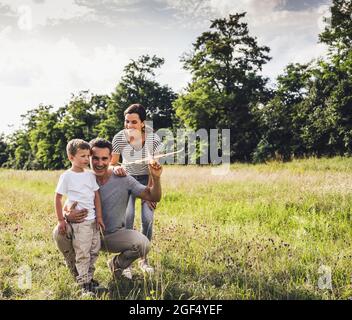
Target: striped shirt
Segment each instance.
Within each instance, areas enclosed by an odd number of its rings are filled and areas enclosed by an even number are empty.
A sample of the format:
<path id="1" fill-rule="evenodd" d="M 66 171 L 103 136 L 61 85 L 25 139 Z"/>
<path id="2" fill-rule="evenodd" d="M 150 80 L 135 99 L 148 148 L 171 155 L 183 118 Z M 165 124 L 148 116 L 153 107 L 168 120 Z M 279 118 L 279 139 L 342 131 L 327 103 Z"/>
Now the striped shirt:
<path id="1" fill-rule="evenodd" d="M 137 149 L 137 147 L 132 145 L 128 142 L 127 137 L 125 130 L 122 130 L 115 135 L 112 142 L 113 148 L 113 153 L 122 155 L 122 167 L 124 167 L 128 174 L 133 175 L 149 175 L 148 164 L 146 163 L 126 164 L 129 162 L 133 162 L 140 159 L 145 158 L 156 155 L 161 153 L 164 146 L 161 141 L 158 135 L 147 129 L 146 134 L 145 143 L 141 148 Z"/>

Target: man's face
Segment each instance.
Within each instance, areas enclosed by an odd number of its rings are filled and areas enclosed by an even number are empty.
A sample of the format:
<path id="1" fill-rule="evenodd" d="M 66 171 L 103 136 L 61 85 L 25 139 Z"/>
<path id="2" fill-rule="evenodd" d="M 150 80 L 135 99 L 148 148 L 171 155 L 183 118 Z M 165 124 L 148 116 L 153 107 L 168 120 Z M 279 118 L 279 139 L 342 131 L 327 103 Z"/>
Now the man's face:
<path id="1" fill-rule="evenodd" d="M 107 172 L 111 158 L 110 150 L 107 148 L 103 148 L 93 147 L 91 151 L 92 151 L 91 162 L 91 169 L 95 172 L 96 176 L 102 176 L 107 173 Z"/>

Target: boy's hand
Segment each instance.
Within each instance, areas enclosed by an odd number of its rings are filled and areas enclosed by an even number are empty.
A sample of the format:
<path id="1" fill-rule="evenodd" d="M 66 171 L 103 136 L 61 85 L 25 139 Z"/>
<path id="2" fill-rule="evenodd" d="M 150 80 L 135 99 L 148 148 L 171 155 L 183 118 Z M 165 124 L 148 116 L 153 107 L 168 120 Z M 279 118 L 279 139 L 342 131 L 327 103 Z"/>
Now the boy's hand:
<path id="1" fill-rule="evenodd" d="M 127 173 L 123 167 L 121 166 L 116 166 L 114 167 L 113 168 L 113 173 L 117 176 L 126 176 L 127 174 Z"/>
<path id="2" fill-rule="evenodd" d="M 66 232 L 66 224 L 67 224 L 65 220 L 62 220 L 58 222 L 58 230 L 60 234 L 64 235 Z"/>
<path id="3" fill-rule="evenodd" d="M 98 217 L 96 223 L 97 223 L 97 227 L 99 230 L 99 225 L 101 227 L 104 232 L 105 230 L 105 226 L 103 222 L 103 219 L 100 218 L 100 220 Z"/>

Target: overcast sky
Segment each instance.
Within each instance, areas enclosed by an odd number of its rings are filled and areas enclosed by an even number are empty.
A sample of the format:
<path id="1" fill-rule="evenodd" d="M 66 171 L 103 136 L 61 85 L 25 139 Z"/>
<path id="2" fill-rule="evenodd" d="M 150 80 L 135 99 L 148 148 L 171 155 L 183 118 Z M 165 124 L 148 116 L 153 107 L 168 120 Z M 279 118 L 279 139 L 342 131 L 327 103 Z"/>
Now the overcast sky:
<path id="1" fill-rule="evenodd" d="M 263 74 L 274 80 L 289 62 L 307 62 L 324 54 L 326 48 L 318 42 L 318 34 L 324 29 L 323 16 L 328 16 L 331 0 L 142 0 L 0 0 L 0 85 L 2 118 L 0 122 L 0 132 L 9 133 L 20 126 L 20 115 L 42 103 L 52 105 L 56 108 L 70 101 L 71 93 L 89 89 L 92 93 L 111 94 L 120 78 L 123 67 L 131 60 L 143 54 L 155 54 L 167 60 L 158 75 L 158 81 L 172 87 L 177 93 L 185 86 L 190 77 L 182 68 L 179 58 L 184 52 L 189 52 L 196 37 L 208 29 L 210 19 L 227 16 L 231 13 L 246 11 L 250 34 L 257 37 L 259 44 L 269 46 L 272 59 L 264 68 Z"/>

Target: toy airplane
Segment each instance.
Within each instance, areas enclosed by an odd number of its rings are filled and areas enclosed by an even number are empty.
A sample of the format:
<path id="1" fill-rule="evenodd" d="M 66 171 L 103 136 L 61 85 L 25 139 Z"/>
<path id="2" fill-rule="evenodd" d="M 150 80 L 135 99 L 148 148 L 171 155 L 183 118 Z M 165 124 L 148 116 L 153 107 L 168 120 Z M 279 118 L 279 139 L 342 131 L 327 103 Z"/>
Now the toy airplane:
<path id="1" fill-rule="evenodd" d="M 154 160 L 162 158 L 175 154 L 182 152 L 185 149 L 183 148 L 177 151 L 163 154 L 159 154 L 155 156 L 153 156 L 149 155 L 148 157 L 137 160 L 132 162 L 128 162 L 120 163 L 121 164 L 126 165 L 142 163 L 152 161 L 150 160 Z"/>

